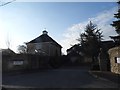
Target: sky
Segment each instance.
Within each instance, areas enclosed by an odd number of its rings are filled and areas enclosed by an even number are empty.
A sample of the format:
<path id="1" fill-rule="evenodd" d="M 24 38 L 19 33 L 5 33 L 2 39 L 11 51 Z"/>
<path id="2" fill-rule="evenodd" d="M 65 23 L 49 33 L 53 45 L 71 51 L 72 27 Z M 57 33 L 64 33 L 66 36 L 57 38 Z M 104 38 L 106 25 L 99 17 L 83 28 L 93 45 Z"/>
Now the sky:
<path id="1" fill-rule="evenodd" d="M 116 33 L 111 25 L 110 25 L 114 19 L 115 21 L 114 15 L 117 11 L 117 3 L 115 2 L 13 2 L 11 3 L 0 7 L 0 48 L 7 48 L 7 42 L 10 41 L 10 48 L 16 52 L 17 52 L 17 49 L 18 45 L 22 45 L 24 42 L 28 42 L 34 39 L 42 34 L 42 31 L 46 29 L 48 31 L 48 35 L 54 39 L 56 41 L 63 47 L 62 50 L 63 53 L 66 54 L 66 50 L 70 48 L 72 44 L 73 45 L 79 43 L 76 39 L 79 38 L 79 35 L 84 32 L 85 26 L 91 21 L 95 24 L 103 31 L 104 39 L 105 40 L 110 40 L 109 36 L 112 35 L 116 35 Z"/>

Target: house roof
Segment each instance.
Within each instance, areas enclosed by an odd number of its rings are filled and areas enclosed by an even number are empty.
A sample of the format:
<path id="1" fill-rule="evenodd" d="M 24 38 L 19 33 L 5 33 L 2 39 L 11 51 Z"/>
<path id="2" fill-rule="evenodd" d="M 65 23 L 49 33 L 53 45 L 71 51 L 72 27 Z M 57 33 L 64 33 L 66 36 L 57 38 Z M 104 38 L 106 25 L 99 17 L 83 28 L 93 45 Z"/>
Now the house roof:
<path id="1" fill-rule="evenodd" d="M 110 38 L 115 39 L 117 38 L 120 39 L 120 35 L 116 36 L 110 36 Z"/>
<path id="2" fill-rule="evenodd" d="M 15 52 L 8 48 L 9 49 L 2 49 L 2 53 L 3 55 L 7 55 L 12 54 L 12 55 L 16 53 Z"/>
<path id="3" fill-rule="evenodd" d="M 63 47 L 54 40 L 47 34 L 47 31 L 43 31 L 43 34 L 36 38 L 25 44 L 33 43 L 37 43 L 46 42 L 52 42 L 56 45 L 60 47 Z"/>
<path id="4" fill-rule="evenodd" d="M 101 47 L 107 50 L 115 46 L 115 45 L 114 41 L 110 40 L 106 41 L 102 41 Z"/>

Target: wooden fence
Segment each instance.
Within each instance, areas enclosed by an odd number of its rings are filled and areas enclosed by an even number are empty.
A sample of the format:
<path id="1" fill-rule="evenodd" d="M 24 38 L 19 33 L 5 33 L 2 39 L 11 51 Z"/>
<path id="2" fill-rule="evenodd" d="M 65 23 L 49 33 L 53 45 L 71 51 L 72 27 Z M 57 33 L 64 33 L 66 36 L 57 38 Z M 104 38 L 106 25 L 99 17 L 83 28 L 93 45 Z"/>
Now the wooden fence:
<path id="1" fill-rule="evenodd" d="M 66 62 L 68 61 L 67 56 L 58 56 L 54 57 L 46 56 L 35 55 L 29 54 L 17 54 L 15 55 L 2 55 L 2 72 L 6 72 L 17 71 L 25 71 L 38 69 L 41 70 L 39 69 L 44 69 L 57 68 L 65 64 L 65 62 Z"/>

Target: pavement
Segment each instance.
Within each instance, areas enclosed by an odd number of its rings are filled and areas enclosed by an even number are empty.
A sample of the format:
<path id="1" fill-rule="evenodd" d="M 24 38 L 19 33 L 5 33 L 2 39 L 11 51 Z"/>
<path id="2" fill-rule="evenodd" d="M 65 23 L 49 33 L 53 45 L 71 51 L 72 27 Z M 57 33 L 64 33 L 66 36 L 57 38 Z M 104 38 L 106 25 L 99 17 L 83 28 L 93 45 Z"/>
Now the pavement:
<path id="1" fill-rule="evenodd" d="M 2 82 L 3 80 L 2 86 L 6 88 L 8 89 L 6 90 L 10 90 L 12 88 L 12 90 L 13 90 L 13 88 L 18 88 L 19 90 L 23 90 L 24 87 L 25 89 L 26 90 L 29 88 L 35 89 L 36 88 L 54 88 L 54 89 L 56 88 L 63 89 L 67 88 L 75 90 L 75 89 L 80 88 L 112 88 L 117 89 L 119 88 L 118 84 L 111 81 L 98 78 L 96 78 L 88 72 L 89 70 L 89 68 L 87 67 L 64 67 L 62 68 L 49 70 L 34 72 L 33 74 L 32 72 L 30 73 L 19 74 L 13 75 L 3 75 Z M 21 88 L 23 89 L 20 89 Z"/>
<path id="2" fill-rule="evenodd" d="M 119 84 L 120 87 L 120 74 L 116 74 L 109 71 L 89 71 L 90 74 L 97 78 L 109 80 L 115 83 Z"/>

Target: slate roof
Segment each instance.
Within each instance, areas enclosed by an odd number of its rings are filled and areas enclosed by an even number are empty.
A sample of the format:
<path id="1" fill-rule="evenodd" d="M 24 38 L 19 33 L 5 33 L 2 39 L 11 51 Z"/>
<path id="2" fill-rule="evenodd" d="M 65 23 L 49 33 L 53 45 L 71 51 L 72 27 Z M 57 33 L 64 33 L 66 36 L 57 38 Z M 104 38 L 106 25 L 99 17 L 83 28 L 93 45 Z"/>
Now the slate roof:
<path id="1" fill-rule="evenodd" d="M 107 50 L 108 50 L 116 45 L 115 44 L 112 40 L 111 40 L 107 40 L 109 41 L 102 41 L 101 46 L 103 48 Z"/>
<path id="2" fill-rule="evenodd" d="M 120 35 L 116 36 L 110 36 L 110 38 L 115 39 L 116 38 L 120 39 Z"/>
<path id="3" fill-rule="evenodd" d="M 10 54 L 14 55 L 15 53 L 15 52 L 8 48 L 9 49 L 2 49 L 2 54 L 5 55 L 9 55 Z"/>
<path id="4" fill-rule="evenodd" d="M 47 34 L 43 34 L 38 37 L 34 39 L 27 43 L 27 44 L 30 43 L 35 43 L 48 42 L 53 42 L 53 44 L 58 45 L 56 46 L 63 47 L 59 44 L 48 35 Z"/>

